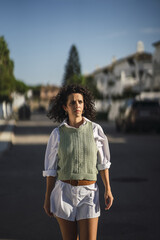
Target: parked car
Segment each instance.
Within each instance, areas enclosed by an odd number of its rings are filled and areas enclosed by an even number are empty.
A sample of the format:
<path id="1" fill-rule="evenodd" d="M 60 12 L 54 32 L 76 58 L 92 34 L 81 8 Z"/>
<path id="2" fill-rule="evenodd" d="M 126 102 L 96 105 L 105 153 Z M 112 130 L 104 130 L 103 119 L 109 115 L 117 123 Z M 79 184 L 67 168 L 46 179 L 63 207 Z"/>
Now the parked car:
<path id="1" fill-rule="evenodd" d="M 158 101 L 154 100 L 133 100 L 131 101 L 127 101 L 124 105 L 119 108 L 119 112 L 118 115 L 115 120 L 116 127 L 117 131 L 123 130 L 124 131 L 134 130 L 138 129 L 143 130 L 149 130 L 154 129 L 158 131 L 160 131 L 160 105 Z"/>
<path id="2" fill-rule="evenodd" d="M 18 119 L 21 120 L 29 120 L 31 115 L 30 107 L 27 105 L 25 104 L 21 106 L 18 111 Z"/>

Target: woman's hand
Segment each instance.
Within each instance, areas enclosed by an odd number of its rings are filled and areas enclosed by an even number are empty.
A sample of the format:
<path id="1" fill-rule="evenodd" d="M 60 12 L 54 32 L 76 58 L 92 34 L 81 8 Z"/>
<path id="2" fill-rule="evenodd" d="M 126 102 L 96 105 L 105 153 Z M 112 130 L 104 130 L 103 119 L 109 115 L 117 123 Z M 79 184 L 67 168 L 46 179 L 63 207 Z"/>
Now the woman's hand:
<path id="1" fill-rule="evenodd" d="M 114 198 L 113 197 L 112 192 L 109 190 L 110 191 L 106 190 L 105 191 L 104 195 L 105 205 L 106 205 L 105 210 L 109 210 L 113 203 Z"/>
<path id="2" fill-rule="evenodd" d="M 54 216 L 52 212 L 51 214 L 50 207 L 50 199 L 51 193 L 55 185 L 56 178 L 51 176 L 48 176 L 46 180 L 46 191 L 44 205 L 44 209 L 47 215 L 51 217 L 52 217 Z"/>
<path id="3" fill-rule="evenodd" d="M 44 205 L 44 209 L 46 213 L 49 217 L 53 217 L 54 216 L 52 212 L 50 210 L 50 198 L 45 198 Z"/>

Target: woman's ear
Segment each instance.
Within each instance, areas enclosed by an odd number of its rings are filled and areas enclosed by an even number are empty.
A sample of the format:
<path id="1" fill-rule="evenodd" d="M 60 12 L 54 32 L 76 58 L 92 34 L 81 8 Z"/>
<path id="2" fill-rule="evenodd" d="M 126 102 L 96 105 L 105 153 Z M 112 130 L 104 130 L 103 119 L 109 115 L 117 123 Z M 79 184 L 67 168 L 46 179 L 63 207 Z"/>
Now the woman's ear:
<path id="1" fill-rule="evenodd" d="M 63 107 L 64 111 L 67 111 L 67 108 L 64 104 Z"/>

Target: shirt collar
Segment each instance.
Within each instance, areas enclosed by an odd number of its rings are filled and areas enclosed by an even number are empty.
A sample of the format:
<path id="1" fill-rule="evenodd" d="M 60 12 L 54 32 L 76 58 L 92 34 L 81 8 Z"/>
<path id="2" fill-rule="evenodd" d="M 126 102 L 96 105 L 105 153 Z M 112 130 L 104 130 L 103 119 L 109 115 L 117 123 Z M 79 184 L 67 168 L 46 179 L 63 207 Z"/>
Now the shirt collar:
<path id="1" fill-rule="evenodd" d="M 68 126 L 67 119 L 65 119 L 60 125 L 60 127 L 64 125 L 69 128 L 75 128 L 71 126 L 69 124 Z M 80 126 L 82 126 L 86 124 L 88 122 L 92 122 L 90 120 L 85 117 L 83 117 L 84 121 Z"/>

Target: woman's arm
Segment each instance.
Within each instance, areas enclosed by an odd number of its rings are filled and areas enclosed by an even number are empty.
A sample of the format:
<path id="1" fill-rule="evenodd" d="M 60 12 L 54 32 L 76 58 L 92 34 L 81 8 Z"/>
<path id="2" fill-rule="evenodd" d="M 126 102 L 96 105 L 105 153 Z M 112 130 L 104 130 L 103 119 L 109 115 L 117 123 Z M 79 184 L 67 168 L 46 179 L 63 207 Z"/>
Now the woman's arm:
<path id="1" fill-rule="evenodd" d="M 113 196 L 111 190 L 109 178 L 109 170 L 107 169 L 103 169 L 105 170 L 100 170 L 100 174 L 105 187 L 105 191 L 104 195 L 105 203 L 106 207 L 105 210 L 109 210 L 112 205 L 114 197 L 113 199 Z"/>
<path id="2" fill-rule="evenodd" d="M 50 211 L 50 196 L 55 184 L 56 178 L 57 177 L 54 177 L 50 176 L 46 178 L 46 191 L 45 195 L 44 208 L 45 211 L 48 216 L 52 217 L 53 215 Z"/>

